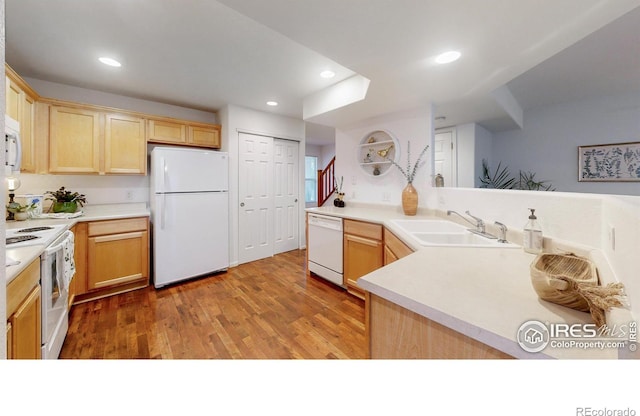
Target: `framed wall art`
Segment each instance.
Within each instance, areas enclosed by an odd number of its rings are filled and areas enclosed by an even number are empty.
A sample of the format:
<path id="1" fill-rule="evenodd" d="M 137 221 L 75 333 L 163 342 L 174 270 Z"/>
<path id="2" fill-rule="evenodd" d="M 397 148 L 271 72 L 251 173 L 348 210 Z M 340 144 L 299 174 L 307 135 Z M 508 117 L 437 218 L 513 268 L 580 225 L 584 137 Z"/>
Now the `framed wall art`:
<path id="1" fill-rule="evenodd" d="M 640 181 L 640 142 L 631 142 L 627 143 L 623 143 L 583 146 L 578 146 L 578 180 L 582 182 L 598 182 L 609 181 L 613 182 L 636 181 Z"/>

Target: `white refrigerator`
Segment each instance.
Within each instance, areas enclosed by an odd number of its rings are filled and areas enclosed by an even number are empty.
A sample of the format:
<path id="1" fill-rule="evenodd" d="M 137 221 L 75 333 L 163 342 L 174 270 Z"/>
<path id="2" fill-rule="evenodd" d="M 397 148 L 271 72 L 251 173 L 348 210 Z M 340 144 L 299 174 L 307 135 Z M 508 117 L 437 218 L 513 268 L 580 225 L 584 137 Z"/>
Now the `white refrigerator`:
<path id="1" fill-rule="evenodd" d="M 172 147 L 154 147 L 151 153 L 150 200 L 152 228 L 153 268 L 153 281 L 156 288 L 194 277 L 227 269 L 229 265 L 228 194 L 228 153 L 219 151 Z"/>

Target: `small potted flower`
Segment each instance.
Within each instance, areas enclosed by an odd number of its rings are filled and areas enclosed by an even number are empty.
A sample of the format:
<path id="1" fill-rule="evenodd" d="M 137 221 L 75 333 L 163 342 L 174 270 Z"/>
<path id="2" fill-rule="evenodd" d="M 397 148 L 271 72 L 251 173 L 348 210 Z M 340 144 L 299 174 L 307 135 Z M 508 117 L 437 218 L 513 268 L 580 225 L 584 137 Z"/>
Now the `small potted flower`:
<path id="1" fill-rule="evenodd" d="M 334 176 L 334 181 L 335 191 L 337 195 L 336 199 L 334 199 L 334 206 L 339 207 L 345 207 L 345 205 L 344 198 L 345 194 L 342 190 L 343 182 L 343 178 L 341 175 L 339 185 L 337 182 Z"/>
<path id="2" fill-rule="evenodd" d="M 35 203 L 23 205 L 16 202 L 13 202 L 5 206 L 8 209 L 6 210 L 12 213 L 15 220 L 20 221 L 26 220 L 28 217 L 28 212 L 37 207 Z"/>
<path id="3" fill-rule="evenodd" d="M 86 201 L 85 195 L 66 190 L 65 187 L 61 187 L 58 191 L 47 191 L 46 194 L 51 195 L 45 199 L 53 201 L 50 209 L 52 209 L 54 213 L 73 213 L 77 211 L 78 204 L 82 207 Z"/>

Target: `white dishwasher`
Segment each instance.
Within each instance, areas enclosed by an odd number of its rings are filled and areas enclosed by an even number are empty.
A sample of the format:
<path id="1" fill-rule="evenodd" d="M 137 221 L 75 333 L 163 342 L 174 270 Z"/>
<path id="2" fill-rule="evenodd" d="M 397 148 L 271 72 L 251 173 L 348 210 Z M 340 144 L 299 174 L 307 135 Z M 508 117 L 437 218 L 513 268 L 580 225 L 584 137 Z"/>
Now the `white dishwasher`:
<path id="1" fill-rule="evenodd" d="M 327 216 L 316 214 L 308 214 L 308 270 L 321 277 L 339 286 L 343 286 L 343 225 L 342 218 Z"/>

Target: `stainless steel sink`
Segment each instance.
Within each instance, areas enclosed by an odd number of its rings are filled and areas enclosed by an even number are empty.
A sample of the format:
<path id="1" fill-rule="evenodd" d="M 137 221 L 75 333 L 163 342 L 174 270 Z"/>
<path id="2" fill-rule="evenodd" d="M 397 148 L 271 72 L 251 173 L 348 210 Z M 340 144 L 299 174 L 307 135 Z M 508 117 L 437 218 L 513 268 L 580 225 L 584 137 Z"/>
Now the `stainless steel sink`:
<path id="1" fill-rule="evenodd" d="M 473 233 L 463 226 L 454 222 L 443 220 L 406 220 L 392 220 L 391 222 L 415 240 L 419 244 L 423 246 L 462 247 L 518 248 L 518 245 L 510 243 L 501 243 L 494 239 L 487 238 Z"/>

